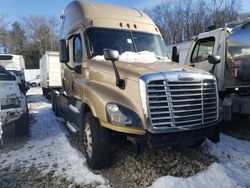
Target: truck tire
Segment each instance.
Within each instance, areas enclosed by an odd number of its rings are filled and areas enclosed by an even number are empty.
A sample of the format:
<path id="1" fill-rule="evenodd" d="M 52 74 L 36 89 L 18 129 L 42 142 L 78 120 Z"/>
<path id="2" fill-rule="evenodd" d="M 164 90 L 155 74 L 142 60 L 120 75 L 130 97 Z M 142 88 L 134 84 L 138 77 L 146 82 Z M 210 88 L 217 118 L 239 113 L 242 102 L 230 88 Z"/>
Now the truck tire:
<path id="1" fill-rule="evenodd" d="M 47 96 L 48 93 L 47 88 L 42 87 L 42 92 L 43 96 Z"/>
<path id="2" fill-rule="evenodd" d="M 26 112 L 26 113 L 23 114 L 20 119 L 18 119 L 15 123 L 15 136 L 18 137 L 24 136 L 28 134 L 29 130 L 29 113 L 28 108 Z"/>
<path id="3" fill-rule="evenodd" d="M 51 93 L 51 99 L 52 111 L 56 112 L 55 111 L 55 93 L 53 90 Z"/>
<path id="4" fill-rule="evenodd" d="M 0 141 L 0 149 L 3 149 L 4 147 L 3 138 L 1 138 Z"/>
<path id="5" fill-rule="evenodd" d="M 201 147 L 201 146 L 205 141 L 207 139 L 199 139 L 201 140 L 197 140 L 191 147 L 192 148 L 197 148 Z"/>
<path id="6" fill-rule="evenodd" d="M 59 117 L 59 110 L 57 105 L 56 96 L 55 92 L 53 90 L 51 93 L 51 97 L 52 109 L 54 112 L 56 117 Z"/>
<path id="7" fill-rule="evenodd" d="M 83 140 L 84 148 L 88 165 L 93 169 L 99 169 L 103 168 L 108 167 L 111 165 L 111 159 L 110 140 L 110 136 L 108 130 L 103 127 L 101 127 L 98 119 L 93 116 L 93 115 L 89 112 L 85 114 L 84 124 L 83 135 Z"/>
<path id="8" fill-rule="evenodd" d="M 36 83 L 35 83 L 31 83 L 31 85 L 33 88 L 38 86 L 37 85 Z"/>

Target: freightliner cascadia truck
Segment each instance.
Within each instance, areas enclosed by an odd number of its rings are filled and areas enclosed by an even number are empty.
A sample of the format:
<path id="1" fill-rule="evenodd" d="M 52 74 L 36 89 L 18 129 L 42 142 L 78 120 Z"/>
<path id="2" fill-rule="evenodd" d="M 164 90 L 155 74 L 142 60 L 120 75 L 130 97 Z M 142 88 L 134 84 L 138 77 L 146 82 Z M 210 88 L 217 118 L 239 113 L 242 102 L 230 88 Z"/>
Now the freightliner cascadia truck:
<path id="1" fill-rule="evenodd" d="M 62 69 L 62 91 L 56 91 L 52 93 L 52 107 L 56 114 L 62 116 L 66 121 L 66 125 L 71 132 L 78 133 L 86 152 L 87 162 L 91 168 L 102 168 L 111 165 L 111 137 L 116 134 L 123 134 L 134 145 L 136 154 L 140 156 L 145 146 L 157 147 L 164 146 L 191 146 L 202 142 L 207 138 L 215 142 L 219 142 L 219 131 L 218 126 L 219 116 L 217 83 L 215 77 L 210 73 L 187 66 L 181 66 L 167 59 L 164 41 L 157 27 L 147 15 L 138 10 L 103 4 L 94 4 L 84 1 L 73 1 L 65 8 L 62 17 L 62 38 L 60 42 L 60 60 L 63 64 Z"/>

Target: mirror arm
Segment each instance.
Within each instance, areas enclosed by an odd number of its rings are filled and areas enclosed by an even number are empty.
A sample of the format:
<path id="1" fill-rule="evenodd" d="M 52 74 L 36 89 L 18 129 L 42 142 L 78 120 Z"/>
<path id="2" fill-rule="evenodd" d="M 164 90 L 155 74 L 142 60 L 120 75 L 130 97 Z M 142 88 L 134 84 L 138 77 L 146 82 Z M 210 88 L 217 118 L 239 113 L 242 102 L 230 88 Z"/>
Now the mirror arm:
<path id="1" fill-rule="evenodd" d="M 212 68 L 209 72 L 214 75 L 215 71 L 216 64 L 213 64 Z"/>
<path id="2" fill-rule="evenodd" d="M 121 79 L 116 65 L 115 61 L 112 61 L 112 65 L 115 73 L 116 79 L 116 86 L 123 90 L 125 89 L 125 81 L 122 79 Z"/>

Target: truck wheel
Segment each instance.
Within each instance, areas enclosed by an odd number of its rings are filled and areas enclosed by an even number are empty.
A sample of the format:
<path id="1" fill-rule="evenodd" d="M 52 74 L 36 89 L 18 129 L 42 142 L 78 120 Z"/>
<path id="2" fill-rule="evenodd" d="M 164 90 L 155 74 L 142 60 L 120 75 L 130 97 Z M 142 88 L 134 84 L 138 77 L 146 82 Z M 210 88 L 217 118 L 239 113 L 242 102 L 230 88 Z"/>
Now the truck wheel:
<path id="1" fill-rule="evenodd" d="M 111 162 L 110 140 L 110 138 L 108 130 L 103 127 L 101 127 L 98 119 L 94 117 L 91 113 L 86 113 L 84 121 L 83 140 L 84 147 L 86 155 L 87 162 L 92 169 L 98 169 L 110 166 Z"/>
<path id="2" fill-rule="evenodd" d="M 0 149 L 3 149 L 4 147 L 3 138 L 1 138 L 0 141 Z"/>
<path id="3" fill-rule="evenodd" d="M 54 92 L 52 92 L 52 97 L 54 98 L 52 99 L 52 104 L 53 104 L 52 109 L 54 108 L 54 110 L 53 110 L 56 116 L 58 117 L 59 116 L 59 109 L 58 109 L 57 101 L 56 101 L 56 94 Z M 54 106 L 54 107 L 53 107 Z"/>
<path id="4" fill-rule="evenodd" d="M 201 140 L 197 140 L 191 147 L 192 148 L 198 148 L 204 143 L 205 139 L 199 139 Z"/>
<path id="5" fill-rule="evenodd" d="M 32 83 L 31 85 L 33 88 L 37 86 L 37 84 L 36 83 Z"/>
<path id="6" fill-rule="evenodd" d="M 53 90 L 51 93 L 51 99 L 52 111 L 56 112 L 55 111 L 55 94 Z"/>
<path id="7" fill-rule="evenodd" d="M 46 88 L 42 87 L 42 90 L 43 96 L 47 96 L 47 92 L 48 93 Z"/>
<path id="8" fill-rule="evenodd" d="M 15 136 L 18 137 L 23 136 L 28 134 L 29 128 L 29 113 L 27 108 L 27 112 L 21 116 L 21 118 L 16 121 L 15 124 Z"/>

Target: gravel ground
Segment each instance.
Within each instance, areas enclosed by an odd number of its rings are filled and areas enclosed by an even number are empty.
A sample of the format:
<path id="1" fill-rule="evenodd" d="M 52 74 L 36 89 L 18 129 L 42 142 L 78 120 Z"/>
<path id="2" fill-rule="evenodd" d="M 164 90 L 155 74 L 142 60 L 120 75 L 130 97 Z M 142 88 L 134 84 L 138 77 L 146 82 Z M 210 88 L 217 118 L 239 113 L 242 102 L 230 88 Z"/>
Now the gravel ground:
<path id="1" fill-rule="evenodd" d="M 99 170 L 94 171 L 97 174 L 101 174 L 108 179 L 109 179 L 111 187 L 127 188 L 130 187 L 145 187 L 149 186 L 158 178 L 165 175 L 170 175 L 178 177 L 188 177 L 206 169 L 211 164 L 216 161 L 216 159 L 202 152 L 201 148 L 191 149 L 190 148 L 184 149 L 164 149 L 152 150 L 146 149 L 142 160 L 137 160 L 133 155 L 132 148 L 130 144 L 125 142 L 117 142 L 113 147 L 113 163 L 111 167 L 107 169 Z M 78 148 L 79 150 L 83 151 L 82 146 L 77 136 L 76 135 L 70 137 L 71 142 L 73 146 Z"/>

